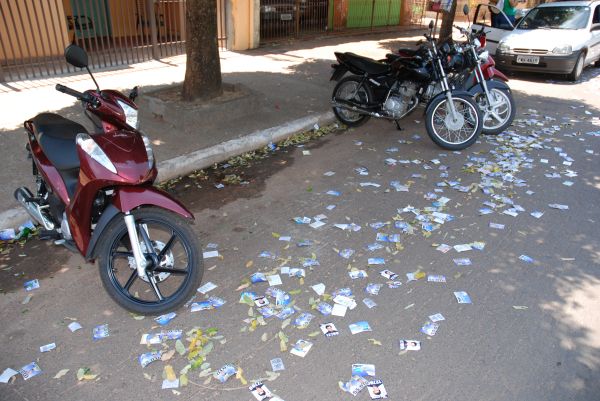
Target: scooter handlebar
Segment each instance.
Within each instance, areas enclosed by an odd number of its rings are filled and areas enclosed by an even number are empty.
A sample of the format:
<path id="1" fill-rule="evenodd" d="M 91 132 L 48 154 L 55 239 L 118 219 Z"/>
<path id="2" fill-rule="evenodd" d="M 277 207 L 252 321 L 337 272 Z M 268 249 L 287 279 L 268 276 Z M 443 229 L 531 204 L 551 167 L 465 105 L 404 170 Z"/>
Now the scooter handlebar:
<path id="1" fill-rule="evenodd" d="M 60 92 L 70 95 L 78 99 L 92 104 L 92 105 L 96 106 L 98 102 L 97 99 L 93 97 L 87 93 L 83 93 L 67 87 L 63 85 L 59 84 L 56 84 L 55 89 Z"/>

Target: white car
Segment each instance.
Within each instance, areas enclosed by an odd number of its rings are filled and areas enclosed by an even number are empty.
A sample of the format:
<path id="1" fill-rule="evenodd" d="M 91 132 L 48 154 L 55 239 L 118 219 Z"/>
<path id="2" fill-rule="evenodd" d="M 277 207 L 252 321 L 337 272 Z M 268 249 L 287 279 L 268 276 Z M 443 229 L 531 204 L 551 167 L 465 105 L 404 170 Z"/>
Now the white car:
<path id="1" fill-rule="evenodd" d="M 496 17 L 495 26 L 488 22 L 490 5 L 478 5 L 472 29 L 480 29 L 484 26 L 488 36 L 487 41 L 488 50 L 494 55 L 497 67 L 504 70 L 567 74 L 572 81 L 578 80 L 584 67 L 593 63 L 600 67 L 600 0 L 591 1 L 566 1 L 542 4 L 529 11 L 526 16 L 520 19 L 514 28 L 502 17 Z M 503 23 L 498 23 L 499 18 Z"/>

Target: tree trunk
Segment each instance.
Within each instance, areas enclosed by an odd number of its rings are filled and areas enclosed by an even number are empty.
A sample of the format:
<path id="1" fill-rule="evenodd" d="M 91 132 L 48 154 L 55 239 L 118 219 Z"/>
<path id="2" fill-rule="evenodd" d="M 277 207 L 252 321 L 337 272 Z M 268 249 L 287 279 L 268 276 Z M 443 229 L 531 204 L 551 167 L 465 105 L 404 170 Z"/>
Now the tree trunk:
<path id="1" fill-rule="evenodd" d="M 449 12 L 444 11 L 442 15 L 442 24 L 439 33 L 439 41 L 441 42 L 449 38 L 450 39 L 452 38 L 452 34 L 453 28 L 452 26 L 455 18 L 455 14 L 457 6 L 457 0 L 452 0 L 451 8 Z"/>
<path id="2" fill-rule="evenodd" d="M 217 38 L 217 6 L 215 0 L 187 0 L 186 9 L 186 53 L 187 59 L 185 77 L 182 92 L 182 100 L 191 101 L 197 99 L 210 99 L 222 94 L 222 84 L 220 62 Z"/>

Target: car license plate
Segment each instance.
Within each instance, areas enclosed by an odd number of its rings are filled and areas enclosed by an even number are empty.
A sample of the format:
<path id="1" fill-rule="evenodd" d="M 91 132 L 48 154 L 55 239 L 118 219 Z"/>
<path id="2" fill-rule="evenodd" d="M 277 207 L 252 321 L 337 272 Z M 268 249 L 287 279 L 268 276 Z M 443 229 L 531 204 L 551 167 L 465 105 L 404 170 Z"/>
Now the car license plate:
<path id="1" fill-rule="evenodd" d="M 539 56 L 532 56 L 518 55 L 516 61 L 517 63 L 532 64 L 539 64 L 540 59 Z"/>
<path id="2" fill-rule="evenodd" d="M 280 15 L 280 19 L 283 21 L 288 21 L 292 20 L 292 14 L 290 13 L 286 13 L 288 14 L 282 14 Z"/>

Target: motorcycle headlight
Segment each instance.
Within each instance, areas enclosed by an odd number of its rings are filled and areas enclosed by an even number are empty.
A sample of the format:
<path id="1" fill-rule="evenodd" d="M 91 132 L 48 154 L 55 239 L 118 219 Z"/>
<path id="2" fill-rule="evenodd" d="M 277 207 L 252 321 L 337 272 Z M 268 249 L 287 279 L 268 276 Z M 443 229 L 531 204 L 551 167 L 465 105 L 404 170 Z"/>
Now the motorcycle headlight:
<path id="1" fill-rule="evenodd" d="M 83 133 L 79 133 L 76 137 L 76 144 L 87 154 L 93 159 L 110 171 L 115 174 L 117 174 L 117 170 L 112 162 L 105 153 L 91 137 L 87 134 Z"/>
<path id="2" fill-rule="evenodd" d="M 127 125 L 135 129 L 139 128 L 138 114 L 138 110 L 119 100 L 117 100 L 117 102 L 122 109 L 125 115 Z"/>
<path id="3" fill-rule="evenodd" d="M 552 52 L 553 54 L 562 55 L 569 55 L 572 53 L 572 49 L 571 45 L 561 45 L 563 46 L 558 46 L 554 48 Z"/>
<path id="4" fill-rule="evenodd" d="M 484 63 L 488 61 L 489 56 L 489 52 L 487 50 L 482 52 L 479 55 L 479 57 Z"/>
<path id="5" fill-rule="evenodd" d="M 154 158 L 153 151 L 150 139 L 145 135 L 140 135 L 142 136 L 145 147 L 147 154 L 149 168 L 153 168 L 152 167 L 154 163 Z"/>
<path id="6" fill-rule="evenodd" d="M 509 53 L 510 51 L 510 46 L 506 43 L 502 41 L 500 41 L 497 48 L 497 52 L 502 53 Z"/>
<path id="7" fill-rule="evenodd" d="M 475 38 L 473 43 L 474 43 L 475 48 L 479 48 L 481 47 L 481 43 L 478 38 Z"/>

